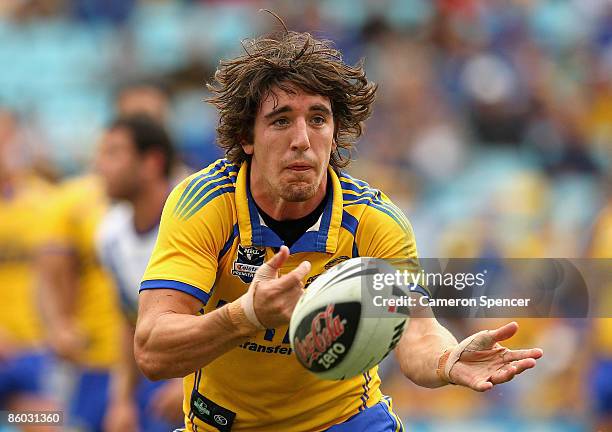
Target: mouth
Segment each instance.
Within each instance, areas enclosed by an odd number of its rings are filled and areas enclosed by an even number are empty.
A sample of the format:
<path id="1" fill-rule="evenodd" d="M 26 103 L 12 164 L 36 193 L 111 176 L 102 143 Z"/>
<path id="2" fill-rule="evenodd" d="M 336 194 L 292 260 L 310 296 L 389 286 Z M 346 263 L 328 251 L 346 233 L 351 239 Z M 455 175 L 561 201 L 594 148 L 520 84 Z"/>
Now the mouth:
<path id="1" fill-rule="evenodd" d="M 288 164 L 287 169 L 294 171 L 301 172 L 307 171 L 312 169 L 312 166 L 305 163 L 293 163 L 289 165 Z"/>

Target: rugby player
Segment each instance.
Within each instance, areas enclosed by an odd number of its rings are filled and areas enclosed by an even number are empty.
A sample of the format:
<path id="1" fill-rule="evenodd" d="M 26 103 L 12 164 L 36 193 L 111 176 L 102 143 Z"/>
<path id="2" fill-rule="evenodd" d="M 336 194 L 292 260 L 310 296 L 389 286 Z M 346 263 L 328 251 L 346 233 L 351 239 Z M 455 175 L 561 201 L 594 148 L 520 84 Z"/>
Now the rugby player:
<path id="1" fill-rule="evenodd" d="M 44 212 L 47 203 L 45 199 L 53 190 L 52 186 L 34 174 L 30 163 L 28 151 L 23 140 L 21 120 L 12 111 L 0 106 L 0 409 L 15 412 L 51 410 L 59 408 L 51 393 L 52 389 L 48 385 L 48 377 L 53 368 L 52 359 L 44 344 L 42 321 L 37 308 L 39 298 L 36 288 L 35 266 L 38 248 L 43 240 L 43 235 L 39 221 L 40 214 Z M 24 430 L 29 431 L 41 430 L 37 425 L 26 425 Z"/>
<path id="2" fill-rule="evenodd" d="M 101 140 L 97 154 L 96 167 L 103 181 L 107 197 L 117 202 L 103 218 L 98 233 L 97 243 L 102 263 L 112 275 L 119 293 L 124 317 L 122 324 L 122 350 L 119 363 L 113 372 L 109 408 L 105 418 L 105 432 L 167 432 L 182 421 L 182 386 L 180 380 L 151 382 L 139 374 L 133 356 L 133 343 L 138 304 L 138 286 L 146 267 L 155 243 L 162 209 L 171 187 L 169 177 L 173 162 L 174 150 L 169 136 L 163 127 L 151 118 L 140 114 L 119 118 L 112 122 Z"/>
<path id="3" fill-rule="evenodd" d="M 418 257 L 412 228 L 400 210 L 381 192 L 341 171 L 348 163 L 347 152 L 361 134 L 363 122 L 370 116 L 377 86 L 367 80 L 362 65 L 348 66 L 329 42 L 316 39 L 309 34 L 286 31 L 261 37 L 244 44 L 244 55 L 220 63 L 210 90 L 214 93 L 210 100 L 219 110 L 218 140 L 227 156 L 180 183 L 169 196 L 164 209 L 158 239 L 142 283 L 134 352 L 140 369 L 151 379 L 184 377 L 184 400 L 185 426 L 187 431 L 286 431 L 401 431 L 402 424 L 393 412 L 390 400 L 382 395 L 376 367 L 356 377 L 338 382 L 320 380 L 299 365 L 290 349 L 287 331 L 292 310 L 304 289 L 304 283 L 349 257 L 412 258 Z M 543 352 L 537 349 L 510 351 L 498 343 L 518 331 L 516 322 L 491 331 L 479 332 L 460 343 L 433 318 L 411 319 L 396 351 L 404 375 L 419 385 L 435 388 L 452 382 L 483 392 L 534 366 Z"/>
<path id="4" fill-rule="evenodd" d="M 64 181 L 57 192 L 46 198 L 48 208 L 41 219 L 45 238 L 41 248 L 40 267 L 41 281 L 40 286 L 44 300 L 40 302 L 48 343 L 56 356 L 64 361 L 76 378 L 67 399 L 66 426 L 94 432 L 102 431 L 102 422 L 107 404 L 110 380 L 110 371 L 118 358 L 120 312 L 112 280 L 98 260 L 94 240 L 98 225 L 108 206 L 100 178 L 89 174 Z"/>

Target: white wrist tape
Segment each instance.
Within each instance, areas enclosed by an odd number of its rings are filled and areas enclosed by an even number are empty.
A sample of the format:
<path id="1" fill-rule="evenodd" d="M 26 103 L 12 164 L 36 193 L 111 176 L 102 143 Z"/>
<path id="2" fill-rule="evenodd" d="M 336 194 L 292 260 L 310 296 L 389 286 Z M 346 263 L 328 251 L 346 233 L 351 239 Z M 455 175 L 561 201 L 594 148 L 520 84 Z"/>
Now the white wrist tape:
<path id="1" fill-rule="evenodd" d="M 450 372 L 455 363 L 459 360 L 461 356 L 464 351 L 479 350 L 484 348 L 482 347 L 469 347 L 472 342 L 483 334 L 487 333 L 486 329 L 473 335 L 465 339 L 451 350 L 445 365 L 444 370 L 444 376 L 448 382 L 453 383 L 450 377 Z"/>
<path id="2" fill-rule="evenodd" d="M 254 307 L 254 298 L 256 287 L 259 281 L 254 281 L 249 287 L 248 291 L 241 297 L 241 306 L 247 319 L 252 324 L 256 327 L 261 330 L 265 328 L 258 319 L 255 312 Z"/>

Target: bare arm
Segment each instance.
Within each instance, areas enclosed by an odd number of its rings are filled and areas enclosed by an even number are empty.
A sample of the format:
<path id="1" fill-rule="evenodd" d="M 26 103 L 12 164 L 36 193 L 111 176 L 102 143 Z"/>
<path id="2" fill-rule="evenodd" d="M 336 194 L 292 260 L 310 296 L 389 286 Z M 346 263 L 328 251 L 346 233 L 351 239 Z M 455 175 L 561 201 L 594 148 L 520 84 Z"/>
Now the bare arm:
<path id="1" fill-rule="evenodd" d="M 119 360 L 113 370 L 111 396 L 115 401 L 124 401 L 132 398 L 139 379 L 139 373 L 134 358 L 133 346 L 134 336 L 134 327 L 125 319 L 123 319 L 121 331 L 121 346 Z"/>
<path id="2" fill-rule="evenodd" d="M 140 297 L 139 314 L 134 343 L 134 351 L 137 364 L 145 375 L 151 379 L 183 377 L 201 368 L 256 334 L 258 327 L 245 315 L 240 298 L 220 308 L 200 316 L 194 316 L 202 308 L 202 303 L 194 297 L 176 290 L 157 289 L 143 291 Z M 253 300 L 253 310 L 259 322 L 269 328 L 288 323 L 296 303 L 303 292 L 302 280 L 310 270 L 310 263 L 304 262 L 289 273 L 279 277 L 278 271 L 289 256 L 289 251 L 284 245 L 273 258 L 258 269 L 250 289 Z"/>
<path id="3" fill-rule="evenodd" d="M 139 374 L 134 360 L 133 351 L 134 327 L 125 319 L 123 319 L 121 329 L 121 343 L 119 360 L 113 369 L 112 374 L 111 389 L 108 408 L 106 411 L 104 421 L 104 432 L 133 432 L 138 430 L 138 411 L 134 397 L 134 392 L 139 379 Z"/>
<path id="4" fill-rule="evenodd" d="M 77 280 L 76 259 L 74 254 L 67 250 L 57 251 L 43 250 L 39 256 L 38 263 L 41 281 L 40 285 L 44 293 L 44 300 L 41 304 L 43 314 L 45 318 L 54 324 L 64 321 L 69 321 L 74 311 L 74 299 L 76 298 L 78 282 Z"/>
<path id="5" fill-rule="evenodd" d="M 488 391 L 495 385 L 512 380 L 515 376 L 536 365 L 536 360 L 543 355 L 542 349 L 537 348 L 518 350 L 511 350 L 498 343 L 513 336 L 518 330 L 518 324 L 513 322 L 493 330 L 485 330 L 470 336 L 459 343 L 434 317 L 429 318 L 412 318 L 396 350 L 403 374 L 419 385 L 432 388 L 451 383 L 465 386 L 477 391 Z"/>
<path id="6" fill-rule="evenodd" d="M 411 319 L 397 347 L 396 352 L 403 374 L 417 384 L 426 387 L 432 388 L 444 386 L 447 382 L 440 379 L 436 372 L 438 365 L 438 360 L 445 350 L 457 345 L 457 341 L 454 336 L 433 317 L 410 318 Z"/>
<path id="7" fill-rule="evenodd" d="M 86 342 L 74 322 L 74 307 L 78 292 L 78 264 L 75 255 L 68 250 L 43 250 L 38 257 L 39 287 L 41 294 L 40 308 L 46 324 L 47 337 L 52 348 L 60 357 L 77 361 L 85 347 Z"/>
<path id="8" fill-rule="evenodd" d="M 134 354 L 139 367 L 148 378 L 155 380 L 186 376 L 204 366 L 254 335 L 257 329 L 247 322 L 232 319 L 227 305 L 201 316 L 194 316 L 203 305 L 199 300 L 186 293 L 169 289 L 144 290 L 140 295 L 139 315 L 134 342 Z"/>

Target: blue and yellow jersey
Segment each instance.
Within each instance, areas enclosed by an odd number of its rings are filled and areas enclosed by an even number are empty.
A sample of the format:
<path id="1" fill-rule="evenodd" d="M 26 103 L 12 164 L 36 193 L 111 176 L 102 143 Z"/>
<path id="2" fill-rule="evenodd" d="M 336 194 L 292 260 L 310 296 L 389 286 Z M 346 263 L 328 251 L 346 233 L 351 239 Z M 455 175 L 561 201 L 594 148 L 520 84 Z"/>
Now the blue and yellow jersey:
<path id="1" fill-rule="evenodd" d="M 204 314 L 236 299 L 245 293 L 257 267 L 273 256 L 274 250 L 284 243 L 263 221 L 258 212 L 248 187 L 246 162 L 240 167 L 222 159 L 188 178 L 175 188 L 168 199 L 163 213 L 158 240 L 140 289 L 173 288 L 190 294 L 202 301 Z M 323 430 L 346 419 L 381 401 L 380 380 L 376 367 L 357 377 L 340 382 L 320 380 L 299 364 L 290 346 L 287 326 L 259 332 L 254 338 L 228 352 L 184 379 L 186 427 L 188 431 L 218 430 L 204 421 L 213 422 L 211 410 L 235 416 L 232 430 Z M 399 257 L 416 257 L 417 253 L 412 229 L 405 217 L 381 192 L 345 174 L 338 175 L 330 168 L 327 176 L 332 185 L 324 210 L 318 222 L 305 233 L 290 249 L 290 256 L 280 273 L 285 275 L 305 259 L 313 263 L 307 284 L 327 269 L 351 257 L 366 256 L 386 258 Z"/>
<path id="2" fill-rule="evenodd" d="M 36 300 L 35 257 L 43 237 L 40 223 L 40 215 L 48 205 L 47 198 L 53 187 L 34 176 L 24 176 L 17 180 L 11 190 L 7 190 L 0 192 L 0 331 L 24 347 L 36 347 L 41 341 L 41 330 Z"/>
<path id="3" fill-rule="evenodd" d="M 92 175 L 69 180 L 64 183 L 52 201 L 51 209 L 46 216 L 46 247 L 49 251 L 74 254 L 77 260 L 79 276 L 75 309 L 76 323 L 86 336 L 88 344 L 82 363 L 85 367 L 106 369 L 116 361 L 119 341 L 119 325 L 121 317 L 119 312 L 118 301 L 112 280 L 102 267 L 97 258 L 95 243 L 95 234 L 102 217 L 108 208 L 102 184 Z"/>

